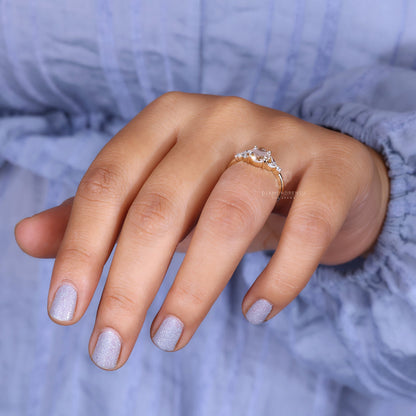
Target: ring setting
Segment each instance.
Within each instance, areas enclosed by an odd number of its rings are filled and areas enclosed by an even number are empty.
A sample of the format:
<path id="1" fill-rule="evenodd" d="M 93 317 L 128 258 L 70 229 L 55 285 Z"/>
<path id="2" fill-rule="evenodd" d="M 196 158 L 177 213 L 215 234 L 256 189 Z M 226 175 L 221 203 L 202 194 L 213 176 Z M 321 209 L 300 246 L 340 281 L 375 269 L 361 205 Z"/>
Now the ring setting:
<path id="1" fill-rule="evenodd" d="M 280 191 L 278 196 L 277 201 L 279 200 L 284 190 L 284 183 L 283 178 L 281 173 L 282 169 L 278 166 L 271 153 L 271 151 L 264 149 L 266 148 L 254 146 L 252 149 L 246 150 L 242 152 L 235 154 L 229 165 L 230 166 L 237 162 L 242 161 L 250 164 L 254 166 L 259 167 L 272 172 L 276 178 L 280 181 Z"/>

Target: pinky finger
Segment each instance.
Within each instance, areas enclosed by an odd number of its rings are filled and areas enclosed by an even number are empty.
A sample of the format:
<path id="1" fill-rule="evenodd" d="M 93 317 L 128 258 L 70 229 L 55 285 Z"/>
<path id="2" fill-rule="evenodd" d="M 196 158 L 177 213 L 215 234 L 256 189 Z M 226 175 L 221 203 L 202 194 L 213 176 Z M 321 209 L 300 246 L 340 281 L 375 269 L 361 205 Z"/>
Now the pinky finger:
<path id="1" fill-rule="evenodd" d="M 322 184 L 322 169 L 311 167 L 305 174 L 300 182 L 293 202 L 287 218 L 276 250 L 267 266 L 253 284 L 243 300 L 242 309 L 248 321 L 254 324 L 258 324 L 274 316 L 291 302 L 301 291 L 305 287 L 327 249 L 343 225 L 356 194 L 356 188 L 352 181 L 340 184 L 339 177 L 330 175 L 325 176 L 326 181 Z"/>

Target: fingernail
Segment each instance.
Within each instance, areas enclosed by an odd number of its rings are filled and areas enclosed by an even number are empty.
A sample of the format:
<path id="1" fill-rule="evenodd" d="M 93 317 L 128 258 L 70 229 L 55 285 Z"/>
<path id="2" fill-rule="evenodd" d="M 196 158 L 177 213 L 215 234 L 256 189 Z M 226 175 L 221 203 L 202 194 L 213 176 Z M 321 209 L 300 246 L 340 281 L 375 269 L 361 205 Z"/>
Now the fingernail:
<path id="1" fill-rule="evenodd" d="M 153 337 L 153 342 L 161 349 L 165 351 L 173 351 L 182 333 L 184 325 L 181 320 L 173 316 L 167 316 L 162 323 L 157 331 Z"/>
<path id="2" fill-rule="evenodd" d="M 96 365 L 104 369 L 110 370 L 116 367 L 120 352 L 121 348 L 121 341 L 119 337 L 113 329 L 107 329 L 101 332 L 96 343 L 92 357 L 93 360 Z"/>
<path id="3" fill-rule="evenodd" d="M 67 284 L 63 284 L 56 292 L 54 299 L 49 312 L 51 317 L 58 321 L 70 321 L 73 317 L 77 300 L 77 292 L 75 288 L 71 285 Z"/>
<path id="4" fill-rule="evenodd" d="M 272 309 L 272 304 L 264 299 L 259 299 L 252 305 L 245 315 L 247 320 L 251 323 L 256 325 L 264 322 L 267 317 Z"/>

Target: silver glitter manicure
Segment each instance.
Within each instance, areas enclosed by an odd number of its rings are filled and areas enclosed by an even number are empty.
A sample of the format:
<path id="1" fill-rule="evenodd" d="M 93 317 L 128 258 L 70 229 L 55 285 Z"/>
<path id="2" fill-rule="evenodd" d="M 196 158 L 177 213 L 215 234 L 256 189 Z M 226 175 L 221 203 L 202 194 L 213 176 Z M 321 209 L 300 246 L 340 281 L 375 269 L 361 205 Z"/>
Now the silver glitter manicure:
<path id="1" fill-rule="evenodd" d="M 174 351 L 177 343 L 182 333 L 184 325 L 181 320 L 173 316 L 168 316 L 162 323 L 157 331 L 153 337 L 153 342 L 161 349 L 165 351 Z"/>
<path id="2" fill-rule="evenodd" d="M 259 299 L 252 305 L 245 315 L 247 320 L 251 323 L 256 325 L 264 322 L 267 317 L 272 309 L 272 304 L 264 299 Z"/>
<path id="3" fill-rule="evenodd" d="M 117 364 L 121 348 L 121 342 L 120 337 L 116 334 L 114 330 L 110 329 L 106 329 L 99 335 L 92 357 L 93 360 L 96 365 L 104 369 L 109 370 L 113 369 Z"/>
<path id="4" fill-rule="evenodd" d="M 67 284 L 63 284 L 56 292 L 54 299 L 49 312 L 51 317 L 58 321 L 70 321 L 73 317 L 77 300 L 77 292 L 75 288 L 71 285 Z"/>

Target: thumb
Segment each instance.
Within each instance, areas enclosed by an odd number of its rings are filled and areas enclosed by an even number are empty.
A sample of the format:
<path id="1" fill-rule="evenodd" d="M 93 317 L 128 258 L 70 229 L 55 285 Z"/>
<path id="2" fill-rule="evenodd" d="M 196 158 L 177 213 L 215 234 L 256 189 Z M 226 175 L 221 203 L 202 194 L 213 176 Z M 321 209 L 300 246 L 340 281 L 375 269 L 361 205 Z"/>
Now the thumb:
<path id="1" fill-rule="evenodd" d="M 20 248 L 26 253 L 31 256 L 41 258 L 54 258 L 62 241 L 64 234 L 70 215 L 74 197 L 66 200 L 60 205 L 41 212 L 31 217 L 25 218 L 16 224 L 14 232 L 16 241 Z"/>

